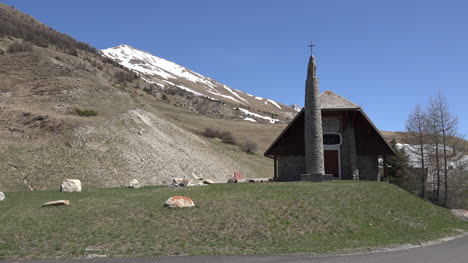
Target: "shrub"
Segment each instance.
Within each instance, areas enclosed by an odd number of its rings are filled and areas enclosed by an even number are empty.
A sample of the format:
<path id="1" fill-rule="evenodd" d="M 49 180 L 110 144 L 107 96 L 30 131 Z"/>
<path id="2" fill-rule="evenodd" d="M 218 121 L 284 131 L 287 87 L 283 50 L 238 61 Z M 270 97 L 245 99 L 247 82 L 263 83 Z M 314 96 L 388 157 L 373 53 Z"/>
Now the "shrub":
<path id="1" fill-rule="evenodd" d="M 78 56 L 78 51 L 75 49 L 69 49 L 65 51 L 67 52 L 66 53 L 73 56 Z"/>
<path id="2" fill-rule="evenodd" d="M 16 42 L 13 43 L 9 45 L 8 50 L 9 53 L 16 53 L 20 52 L 33 51 L 33 48 L 31 44 L 27 43 L 21 43 L 16 41 Z"/>
<path id="3" fill-rule="evenodd" d="M 202 135 L 208 138 L 214 138 L 219 137 L 219 130 L 217 130 L 210 128 L 206 128 L 204 132 L 203 131 Z"/>
<path id="4" fill-rule="evenodd" d="M 208 138 L 220 138 L 223 143 L 235 145 L 237 144 L 237 140 L 233 134 L 231 132 L 227 131 L 222 131 L 217 129 L 207 128 L 206 128 L 202 135 Z"/>
<path id="5" fill-rule="evenodd" d="M 58 56 L 57 56 L 54 58 L 58 61 L 61 61 L 61 58 Z"/>
<path id="6" fill-rule="evenodd" d="M 166 101 L 168 98 L 166 94 L 163 94 L 161 97 L 162 100 Z"/>
<path id="7" fill-rule="evenodd" d="M 240 148 L 241 150 L 247 153 L 253 154 L 257 151 L 258 147 L 256 143 L 249 141 L 244 143 L 240 146 Z"/>
<path id="8" fill-rule="evenodd" d="M 92 116 L 96 116 L 99 114 L 95 111 L 91 110 L 83 110 L 76 108 L 75 107 L 75 112 L 80 116 L 88 117 Z"/>
<path id="9" fill-rule="evenodd" d="M 233 135 L 231 132 L 227 131 L 222 131 L 224 132 L 220 132 L 219 137 L 222 141 L 224 143 L 235 145 L 237 144 L 237 140 Z"/>
<path id="10" fill-rule="evenodd" d="M 118 71 L 113 75 L 116 77 L 119 82 L 126 82 L 124 81 L 130 82 L 138 78 L 137 74 L 132 72 Z"/>

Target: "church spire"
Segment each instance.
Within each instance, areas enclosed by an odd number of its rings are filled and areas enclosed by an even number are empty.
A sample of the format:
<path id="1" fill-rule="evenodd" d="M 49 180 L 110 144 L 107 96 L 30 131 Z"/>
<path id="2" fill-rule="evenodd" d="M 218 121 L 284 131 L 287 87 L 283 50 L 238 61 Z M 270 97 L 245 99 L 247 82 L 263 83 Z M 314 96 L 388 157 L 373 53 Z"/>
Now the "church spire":
<path id="1" fill-rule="evenodd" d="M 325 172 L 324 169 L 324 160 L 323 137 L 321 111 L 319 101 L 319 89 L 318 80 L 316 76 L 316 66 L 314 57 L 311 55 L 309 59 L 305 89 L 305 111 L 304 109 L 305 117 L 304 133 L 305 145 L 305 179 L 316 180 L 321 180 Z"/>
<path id="2" fill-rule="evenodd" d="M 311 55 L 309 59 L 307 74 L 309 77 L 309 75 L 315 77 L 316 77 L 316 65 L 315 60 L 313 55 Z"/>

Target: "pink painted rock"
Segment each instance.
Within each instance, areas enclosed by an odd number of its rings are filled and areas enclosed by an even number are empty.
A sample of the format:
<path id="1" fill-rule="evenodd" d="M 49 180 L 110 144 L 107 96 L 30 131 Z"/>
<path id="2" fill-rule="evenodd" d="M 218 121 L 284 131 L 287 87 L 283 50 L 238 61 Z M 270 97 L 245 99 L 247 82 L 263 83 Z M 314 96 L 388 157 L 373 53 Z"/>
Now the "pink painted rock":
<path id="1" fill-rule="evenodd" d="M 172 196 L 166 201 L 164 206 L 168 208 L 172 208 L 177 207 L 177 208 L 194 207 L 195 205 L 192 199 L 189 198 L 184 196 Z"/>

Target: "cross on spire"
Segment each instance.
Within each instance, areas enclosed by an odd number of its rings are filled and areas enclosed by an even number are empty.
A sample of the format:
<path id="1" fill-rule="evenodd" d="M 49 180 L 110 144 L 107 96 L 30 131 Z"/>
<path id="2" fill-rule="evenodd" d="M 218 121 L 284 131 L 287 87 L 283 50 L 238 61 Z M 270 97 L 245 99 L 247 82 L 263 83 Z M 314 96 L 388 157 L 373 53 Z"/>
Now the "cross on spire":
<path id="1" fill-rule="evenodd" d="M 310 47 L 311 51 L 311 55 L 313 55 L 313 47 L 317 45 L 314 45 L 312 41 L 311 40 L 310 45 L 307 46 Z"/>

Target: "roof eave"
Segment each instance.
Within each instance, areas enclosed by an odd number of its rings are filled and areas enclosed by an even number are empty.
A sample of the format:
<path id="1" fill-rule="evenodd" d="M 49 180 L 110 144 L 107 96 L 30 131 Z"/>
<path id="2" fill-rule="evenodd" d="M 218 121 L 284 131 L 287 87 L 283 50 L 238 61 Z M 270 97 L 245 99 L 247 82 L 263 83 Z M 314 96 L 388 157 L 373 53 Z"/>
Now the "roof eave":
<path id="1" fill-rule="evenodd" d="M 363 113 L 362 114 L 371 125 L 378 134 L 382 139 L 384 142 L 389 148 L 395 156 L 397 155 L 394 150 L 387 141 L 383 135 L 380 131 L 373 123 L 361 108 L 360 110 L 359 108 L 359 112 Z"/>
<path id="2" fill-rule="evenodd" d="M 272 159 L 274 158 L 270 157 L 272 156 L 267 154 L 276 144 L 279 140 L 290 127 L 297 119 L 304 110 L 304 108 L 302 108 L 301 111 L 298 112 L 294 118 L 286 127 L 277 137 L 267 150 L 264 152 L 264 156 Z"/>

